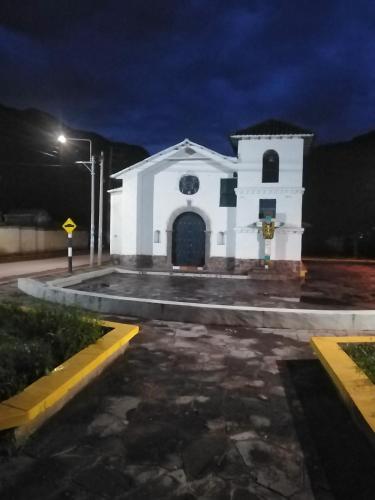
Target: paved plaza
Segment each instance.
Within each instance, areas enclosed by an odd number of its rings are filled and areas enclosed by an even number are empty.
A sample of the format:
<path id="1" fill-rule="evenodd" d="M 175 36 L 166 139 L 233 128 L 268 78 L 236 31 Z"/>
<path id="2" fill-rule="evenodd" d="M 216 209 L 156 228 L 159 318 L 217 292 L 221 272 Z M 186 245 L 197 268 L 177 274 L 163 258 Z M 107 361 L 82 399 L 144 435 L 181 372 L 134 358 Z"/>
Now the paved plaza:
<path id="1" fill-rule="evenodd" d="M 150 321 L 141 324 L 141 332 L 127 352 L 33 436 L 15 456 L 0 460 L 0 498 L 5 499 L 155 499 L 192 500 L 196 499 L 273 500 L 288 498 L 295 500 L 346 498 L 367 498 L 357 485 L 360 474 L 366 489 L 375 487 L 370 471 L 375 465 L 373 456 L 315 360 L 307 341 L 311 332 L 285 332 L 260 329 L 212 327 L 182 323 Z M 356 466 L 347 474 L 354 457 Z M 342 475 L 337 481 L 337 467 Z M 337 413 L 333 422 L 332 411 Z M 333 452 L 337 461 L 332 463 Z M 362 447 L 357 451 L 358 440 Z"/>
<path id="2" fill-rule="evenodd" d="M 127 352 L 53 417 L 18 451 L 0 456 L 0 498 L 6 500 L 30 499 L 51 500 L 73 499 L 176 500 L 275 500 L 287 498 L 293 500 L 370 500 L 375 490 L 375 455 L 365 437 L 358 429 L 311 350 L 308 340 L 314 332 L 243 327 L 212 326 L 111 316 L 106 319 L 140 324 L 141 332 L 131 343 Z M 373 299 L 374 266 L 313 264 L 310 268 L 310 291 L 331 290 L 331 299 L 350 300 L 358 307 L 370 306 Z M 13 299 L 20 303 L 33 304 L 36 300 L 22 294 L 13 282 L 0 287 L 0 300 Z M 199 286 L 195 293 L 203 293 Z"/>
<path id="3" fill-rule="evenodd" d="M 198 325 L 157 323 L 142 325 L 141 333 L 126 355 L 77 398 L 32 439 L 11 468 L 21 468 L 14 478 L 16 489 L 4 490 L 9 498 L 21 498 L 25 487 L 32 498 L 61 498 L 65 495 L 75 498 L 231 498 L 231 491 L 235 498 L 278 498 L 277 493 L 288 497 L 303 492 L 306 498 L 312 498 L 306 468 L 278 372 L 277 361 L 285 356 L 299 358 L 311 354 L 305 344 L 281 338 L 267 333 L 261 341 L 257 333 L 247 330 L 211 329 Z M 22 479 L 23 486 L 21 490 L 16 486 Z"/>
<path id="4" fill-rule="evenodd" d="M 69 288 L 111 295 L 199 303 L 244 306 L 319 309 L 373 309 L 375 305 L 375 265 L 310 262 L 307 264 L 308 274 L 305 283 L 298 280 L 261 280 L 226 278 L 192 277 L 147 274 L 141 275 L 115 273 L 88 280 Z"/>

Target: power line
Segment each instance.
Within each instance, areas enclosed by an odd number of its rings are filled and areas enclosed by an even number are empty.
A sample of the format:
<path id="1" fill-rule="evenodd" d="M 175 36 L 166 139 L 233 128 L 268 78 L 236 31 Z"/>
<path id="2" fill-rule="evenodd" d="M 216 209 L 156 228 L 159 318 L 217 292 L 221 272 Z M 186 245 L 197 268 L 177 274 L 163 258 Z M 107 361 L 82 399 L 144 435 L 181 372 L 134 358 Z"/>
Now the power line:
<path id="1" fill-rule="evenodd" d="M 50 164 L 42 163 L 44 164 L 39 163 L 21 162 L 16 162 L 12 161 L 12 162 L 1 160 L 0 159 L 0 164 L 12 166 L 12 165 L 23 166 L 28 166 L 49 167 L 60 167 L 73 168 L 73 167 L 77 168 L 78 167 L 74 164 Z"/>

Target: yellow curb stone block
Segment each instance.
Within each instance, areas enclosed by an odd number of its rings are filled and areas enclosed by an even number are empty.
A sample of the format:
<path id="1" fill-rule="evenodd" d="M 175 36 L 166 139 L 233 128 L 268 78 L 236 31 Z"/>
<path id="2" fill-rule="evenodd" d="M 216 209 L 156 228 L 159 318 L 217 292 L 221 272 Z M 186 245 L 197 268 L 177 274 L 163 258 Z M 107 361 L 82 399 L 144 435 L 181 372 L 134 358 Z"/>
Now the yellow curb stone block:
<path id="1" fill-rule="evenodd" d="M 24 411 L 4 405 L 5 404 L 0 404 L 0 428 L 5 429 L 17 426 L 24 424 L 27 420 Z"/>
<path id="2" fill-rule="evenodd" d="M 45 407 L 44 402 L 48 394 L 46 390 L 38 384 L 39 385 L 32 384 L 18 394 L 10 398 L 2 403 L 3 405 L 17 409 L 25 412 L 26 420 L 34 419 Z"/>
<path id="3" fill-rule="evenodd" d="M 56 405 L 72 391 L 81 384 L 102 365 L 124 347 L 139 331 L 139 326 L 103 321 L 102 325 L 113 329 L 94 344 L 87 347 L 57 367 L 49 374 L 39 379 L 21 392 L 0 404 L 0 430 L 16 427 L 27 423 L 40 416 L 48 409 Z"/>
<path id="4" fill-rule="evenodd" d="M 375 385 L 350 357 L 343 350 L 339 345 L 343 343 L 375 343 L 375 336 L 349 336 L 347 337 L 311 337 L 311 344 L 319 359 L 325 368 L 345 400 L 355 406 L 372 432 L 375 432 Z"/>

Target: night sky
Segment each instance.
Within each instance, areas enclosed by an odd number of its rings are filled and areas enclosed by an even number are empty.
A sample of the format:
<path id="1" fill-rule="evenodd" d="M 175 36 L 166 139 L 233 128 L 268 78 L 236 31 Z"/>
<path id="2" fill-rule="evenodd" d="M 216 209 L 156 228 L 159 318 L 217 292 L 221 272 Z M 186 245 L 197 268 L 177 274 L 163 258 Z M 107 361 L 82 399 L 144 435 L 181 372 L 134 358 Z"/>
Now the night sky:
<path id="1" fill-rule="evenodd" d="M 0 6 L 0 104 L 21 108 L 34 107 L 52 113 L 70 126 L 95 131 L 111 139 L 143 145 L 152 153 L 187 138 L 226 153 L 231 151 L 227 137 L 229 133 L 268 118 L 283 119 L 314 130 L 320 142 L 343 140 L 375 128 L 375 1 L 315 0 L 2 0 Z"/>

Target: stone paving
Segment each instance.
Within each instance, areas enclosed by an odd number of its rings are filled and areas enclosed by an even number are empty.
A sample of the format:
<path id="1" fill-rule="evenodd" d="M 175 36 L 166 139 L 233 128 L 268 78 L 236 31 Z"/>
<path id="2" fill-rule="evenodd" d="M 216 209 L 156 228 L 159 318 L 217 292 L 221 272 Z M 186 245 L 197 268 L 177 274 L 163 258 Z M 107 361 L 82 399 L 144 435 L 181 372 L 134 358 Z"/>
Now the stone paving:
<path id="1" fill-rule="evenodd" d="M 169 499 L 192 500 L 196 499 L 273 500 L 284 498 L 303 500 L 313 499 L 304 457 L 297 438 L 278 365 L 281 360 L 311 358 L 311 350 L 306 342 L 274 334 L 270 331 L 245 328 L 206 327 L 201 325 L 152 321 L 141 325 L 141 333 L 125 354 L 31 438 L 24 448 L 14 456 L 0 461 L 0 498 L 5 499 L 130 499 Z M 327 485 L 321 485 L 325 500 L 331 498 Z"/>
<path id="2" fill-rule="evenodd" d="M 153 299 L 244 306 L 301 308 L 308 309 L 371 309 L 375 307 L 375 265 L 310 262 L 307 265 L 309 271 L 307 280 L 303 283 L 296 280 L 284 281 L 263 281 L 222 278 L 208 278 L 173 276 L 137 275 L 116 273 L 89 280 L 70 288 L 113 295 L 128 296 Z"/>
<path id="3" fill-rule="evenodd" d="M 304 331 L 214 327 L 174 322 L 149 321 L 140 323 L 141 332 L 127 352 L 36 433 L 23 448 L 11 456 L 0 456 L 0 500 L 124 499 L 211 500 L 217 499 L 240 500 L 271 499 L 371 500 L 375 489 L 375 455 L 369 444 L 356 427 L 318 362 L 314 360 L 308 342 L 312 332 Z M 374 306 L 375 266 L 317 264 L 310 267 L 310 297 L 330 299 L 362 308 Z M 0 300 L 12 299 L 20 303 L 33 304 L 36 300 L 19 292 L 14 282 L 0 287 Z M 285 375 L 285 366 L 289 366 L 293 379 L 292 384 Z M 126 322 L 129 318 L 107 318 Z"/>

